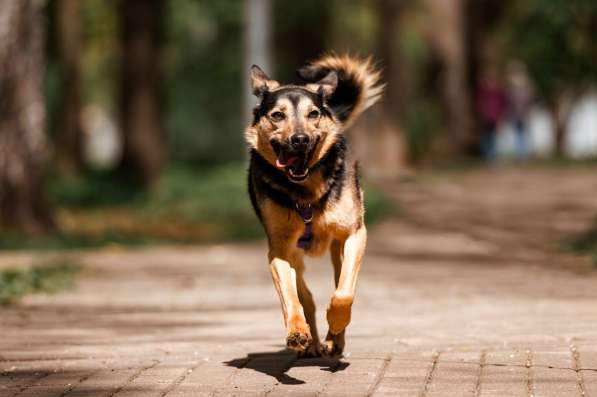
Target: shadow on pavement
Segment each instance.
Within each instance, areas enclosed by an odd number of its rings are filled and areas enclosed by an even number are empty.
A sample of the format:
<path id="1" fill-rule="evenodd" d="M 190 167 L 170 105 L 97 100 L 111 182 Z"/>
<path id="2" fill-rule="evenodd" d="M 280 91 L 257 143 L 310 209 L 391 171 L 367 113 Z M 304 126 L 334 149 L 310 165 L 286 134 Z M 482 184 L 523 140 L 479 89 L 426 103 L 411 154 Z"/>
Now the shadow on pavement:
<path id="1" fill-rule="evenodd" d="M 290 385 L 303 384 L 306 382 L 288 375 L 287 371 L 294 367 L 319 367 L 323 371 L 334 372 L 341 371 L 347 368 L 351 364 L 337 359 L 315 358 L 306 358 L 298 359 L 296 353 L 288 349 L 284 349 L 276 352 L 267 352 L 249 353 L 246 357 L 234 359 L 223 363 L 229 366 L 235 367 L 239 369 L 249 369 L 274 377 L 279 383 Z"/>

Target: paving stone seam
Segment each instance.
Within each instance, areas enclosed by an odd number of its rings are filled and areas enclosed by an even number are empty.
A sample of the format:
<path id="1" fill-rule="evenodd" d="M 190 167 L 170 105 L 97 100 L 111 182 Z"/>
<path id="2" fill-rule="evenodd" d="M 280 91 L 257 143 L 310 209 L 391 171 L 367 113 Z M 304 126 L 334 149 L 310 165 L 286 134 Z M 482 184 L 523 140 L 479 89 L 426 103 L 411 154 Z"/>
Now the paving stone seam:
<path id="1" fill-rule="evenodd" d="M 486 356 L 487 352 L 485 350 L 481 350 L 478 365 L 479 365 L 479 369 L 477 375 L 477 377 L 474 390 L 473 397 L 479 397 L 481 392 L 482 379 L 483 377 L 484 371 L 486 364 Z"/>
<path id="2" fill-rule="evenodd" d="M 39 376 L 33 379 L 22 387 L 15 393 L 10 397 L 16 397 L 31 387 L 37 382 L 47 377 L 53 373 L 51 372 L 45 372 L 47 373 L 43 373 Z"/>
<path id="3" fill-rule="evenodd" d="M 441 353 L 442 352 L 435 352 L 432 356 L 432 361 L 429 369 L 426 375 L 422 390 L 420 394 L 420 397 L 426 397 L 428 393 L 429 387 L 432 383 L 433 379 Z"/>
<path id="4" fill-rule="evenodd" d="M 298 360 L 298 355 L 297 355 L 284 366 L 278 375 L 281 375 L 286 373 Z M 277 383 L 273 385 L 272 386 L 269 390 L 265 391 L 263 395 L 266 396 L 273 392 L 276 388 L 278 384 Z"/>
<path id="5" fill-rule="evenodd" d="M 195 362 L 194 364 L 184 369 L 181 375 L 172 382 L 160 395 L 160 397 L 166 397 L 169 393 L 173 391 L 181 384 L 182 384 L 187 377 L 205 362 Z"/>
<path id="6" fill-rule="evenodd" d="M 535 396 L 534 392 L 535 388 L 534 374 L 533 367 L 533 354 L 531 350 L 527 350 L 526 362 L 525 365 L 527 369 L 527 380 L 526 384 L 527 388 L 527 393 L 528 397 L 533 397 Z"/>
<path id="7" fill-rule="evenodd" d="M 60 394 L 59 397 L 64 397 L 69 393 L 72 391 L 79 385 L 97 373 L 101 371 L 100 370 L 96 370 L 88 373 L 85 375 L 79 378 L 77 382 L 72 384 L 68 385 L 67 389 Z"/>
<path id="8" fill-rule="evenodd" d="M 537 368 L 547 369 L 568 370 L 577 372 L 580 371 L 590 371 L 597 372 L 597 368 L 592 368 L 578 367 L 580 368 L 563 367 L 551 365 L 521 364 L 511 364 L 497 363 L 485 362 L 484 366 L 506 367 Z M 456 364 L 475 365 L 479 365 L 479 362 L 446 360 L 442 360 L 443 363 Z M 426 360 L 411 359 L 397 359 L 393 355 L 393 361 L 423 362 L 426 362 Z"/>
<path id="9" fill-rule="evenodd" d="M 376 375 L 376 377 L 369 390 L 365 396 L 369 397 L 373 395 L 383 379 L 389 365 L 392 360 L 392 355 L 388 354 L 383 360 L 382 366 Z"/>
<path id="10" fill-rule="evenodd" d="M 581 396 L 586 396 L 587 392 L 584 380 L 584 377 L 581 370 L 578 369 L 581 367 L 581 362 L 580 353 L 576 345 L 575 345 L 573 341 L 570 345 L 570 350 L 573 366 L 576 372 L 577 384 Z"/>
<path id="11" fill-rule="evenodd" d="M 111 393 L 106 397 L 113 397 L 117 394 L 121 392 L 126 386 L 132 383 L 136 379 L 144 372 L 154 367 L 160 363 L 160 361 L 158 360 L 153 360 L 153 362 L 149 365 L 143 366 L 132 375 L 128 378 L 126 382 L 118 387 Z"/>
<path id="12" fill-rule="evenodd" d="M 241 370 L 245 368 L 253 359 L 254 358 L 246 358 L 243 363 L 236 368 L 234 372 L 227 377 L 223 385 L 219 387 L 215 387 L 210 393 L 209 396 L 211 397 L 215 397 L 219 391 L 224 390 L 229 386 L 233 380 Z"/>
<path id="13" fill-rule="evenodd" d="M 339 369 L 341 364 L 342 364 L 342 361 L 338 360 L 336 360 L 333 365 L 334 366 L 330 366 L 330 372 L 325 383 L 322 386 L 320 390 L 316 393 L 316 397 L 320 396 L 327 391 L 327 389 L 331 383 L 334 373 Z"/>

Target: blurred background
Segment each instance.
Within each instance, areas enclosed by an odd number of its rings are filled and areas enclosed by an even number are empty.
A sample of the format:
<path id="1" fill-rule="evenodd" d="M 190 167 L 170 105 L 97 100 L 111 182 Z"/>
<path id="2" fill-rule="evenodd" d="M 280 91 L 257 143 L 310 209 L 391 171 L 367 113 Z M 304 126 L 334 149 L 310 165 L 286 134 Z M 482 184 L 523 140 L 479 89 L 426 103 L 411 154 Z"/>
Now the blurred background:
<path id="1" fill-rule="evenodd" d="M 250 108 L 256 103 L 248 91 L 248 67 L 255 62 L 282 83 L 294 81 L 296 68 L 327 51 L 375 57 L 388 85 L 383 101 L 348 132 L 367 179 L 368 216 L 371 223 L 392 209 L 381 187 L 409 176 L 412 170 L 457 167 L 498 167 L 504 163 L 550 163 L 560 167 L 571 161 L 589 161 L 597 155 L 597 45 L 597 2 L 590 0 L 309 0 L 294 2 L 283 0 L 84 0 L 22 0 L 0 2 L 0 249 L 60 249 L 160 243 L 199 243 L 263 237 L 260 226 L 252 212 L 245 190 L 246 152 L 242 136 Z"/>

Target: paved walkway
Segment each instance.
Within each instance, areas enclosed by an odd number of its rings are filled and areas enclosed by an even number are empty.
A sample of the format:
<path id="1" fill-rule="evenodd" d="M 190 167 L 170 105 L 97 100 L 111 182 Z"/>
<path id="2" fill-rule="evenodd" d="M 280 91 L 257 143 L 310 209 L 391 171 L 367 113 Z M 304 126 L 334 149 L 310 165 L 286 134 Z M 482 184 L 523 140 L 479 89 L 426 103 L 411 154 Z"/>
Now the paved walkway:
<path id="1" fill-rule="evenodd" d="M 49 296 L 30 296 L 20 306 L 0 308 L 0 397 L 59 396 L 217 396 L 221 395 L 316 396 L 597 396 L 597 272 L 589 270 L 588 261 L 556 253 L 560 236 L 585 228 L 597 213 L 597 180 L 594 169 L 577 167 L 561 170 L 510 169 L 421 176 L 392 188 L 406 215 L 390 219 L 372 230 L 351 324 L 347 334 L 347 354 L 341 361 L 298 358 L 283 350 L 284 332 L 278 303 L 265 262 L 264 244 L 228 245 L 193 248 L 161 248 L 132 251 L 109 250 L 80 254 L 87 268 L 76 290 Z M 332 267 L 325 260 L 309 262 L 307 278 L 321 310 L 325 308 L 332 290 Z M 3 254 L 0 266 L 31 261 L 28 254 Z M 324 331 L 324 310 L 320 314 L 320 332 Z"/>

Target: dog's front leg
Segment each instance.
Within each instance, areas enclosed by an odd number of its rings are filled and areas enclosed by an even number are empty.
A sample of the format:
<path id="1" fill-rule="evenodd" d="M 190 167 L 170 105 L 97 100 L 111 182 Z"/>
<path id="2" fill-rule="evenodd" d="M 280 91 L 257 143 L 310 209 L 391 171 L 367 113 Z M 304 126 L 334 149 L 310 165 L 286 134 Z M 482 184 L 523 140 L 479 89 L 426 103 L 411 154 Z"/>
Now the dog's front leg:
<path id="1" fill-rule="evenodd" d="M 298 294 L 297 287 L 297 274 L 290 261 L 282 255 L 277 255 L 274 253 L 270 253 L 270 268 L 275 287 L 278 293 L 281 303 L 285 324 L 287 331 L 287 346 L 292 349 L 303 353 L 312 343 L 312 338 Z"/>
<path id="2" fill-rule="evenodd" d="M 355 294 L 358 274 L 366 246 L 367 234 L 365 226 L 361 226 L 343 242 L 337 242 L 332 251 L 332 259 L 337 277 L 336 288 L 331 300 L 327 313 L 327 318 L 329 326 L 329 330 L 325 341 L 326 353 L 333 355 L 341 354 L 344 348 L 345 341 L 344 340 L 345 328 L 350 323 L 351 315 L 351 309 Z M 337 268 L 341 263 L 341 269 Z"/>

